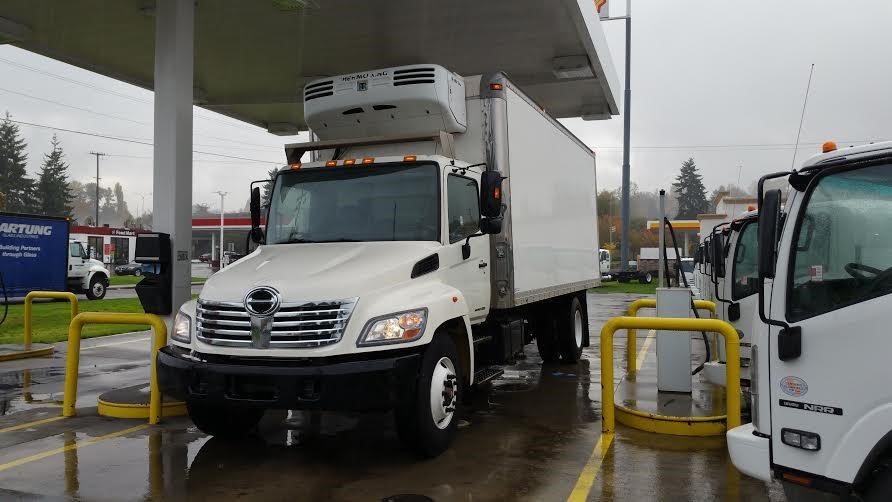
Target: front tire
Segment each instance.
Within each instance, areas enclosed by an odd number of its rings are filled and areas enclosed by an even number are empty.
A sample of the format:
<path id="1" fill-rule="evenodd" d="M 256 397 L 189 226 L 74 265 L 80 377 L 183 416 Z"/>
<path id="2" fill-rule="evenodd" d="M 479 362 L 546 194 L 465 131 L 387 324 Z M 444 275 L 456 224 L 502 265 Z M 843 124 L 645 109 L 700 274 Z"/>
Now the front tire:
<path id="1" fill-rule="evenodd" d="M 108 285 L 108 281 L 104 276 L 96 275 L 91 278 L 86 294 L 87 298 L 91 300 L 100 300 L 104 298 L 106 294 Z"/>
<path id="2" fill-rule="evenodd" d="M 558 335 L 561 358 L 564 363 L 577 363 L 581 357 L 583 347 L 588 338 L 588 325 L 586 313 L 578 296 L 573 296 L 568 303 L 564 303 L 566 310 L 560 314 L 558 321 L 559 329 Z"/>
<path id="3" fill-rule="evenodd" d="M 461 369 L 457 350 L 451 339 L 443 334 L 435 334 L 422 359 L 421 372 L 415 392 L 411 399 L 398 405 L 395 411 L 395 415 L 397 431 L 402 442 L 422 458 L 432 458 L 438 456 L 449 447 L 457 430 L 458 418 L 458 405 L 462 387 Z"/>
<path id="4" fill-rule="evenodd" d="M 264 415 L 264 410 L 259 408 L 242 408 L 208 405 L 191 402 L 186 402 L 189 416 L 198 429 L 209 435 L 226 439 L 232 439 L 244 437 L 251 433 Z"/>
<path id="5" fill-rule="evenodd" d="M 861 500 L 868 502 L 875 502 L 892 500 L 892 467 L 886 466 L 879 469 L 875 474 L 862 495 Z"/>

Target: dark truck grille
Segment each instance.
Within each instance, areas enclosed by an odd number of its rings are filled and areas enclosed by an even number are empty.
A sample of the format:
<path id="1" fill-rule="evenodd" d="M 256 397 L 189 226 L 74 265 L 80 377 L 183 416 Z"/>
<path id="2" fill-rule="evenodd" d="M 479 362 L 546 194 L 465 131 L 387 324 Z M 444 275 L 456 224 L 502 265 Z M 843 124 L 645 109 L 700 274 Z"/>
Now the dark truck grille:
<path id="1" fill-rule="evenodd" d="M 266 327 L 269 331 L 269 348 L 294 348 L 315 347 L 337 343 L 341 339 L 357 300 L 355 299 L 294 303 L 283 303 Z M 197 338 L 206 344 L 236 347 L 254 347 L 251 328 L 253 320 L 243 304 L 234 302 L 221 302 L 198 300 L 196 327 Z"/>

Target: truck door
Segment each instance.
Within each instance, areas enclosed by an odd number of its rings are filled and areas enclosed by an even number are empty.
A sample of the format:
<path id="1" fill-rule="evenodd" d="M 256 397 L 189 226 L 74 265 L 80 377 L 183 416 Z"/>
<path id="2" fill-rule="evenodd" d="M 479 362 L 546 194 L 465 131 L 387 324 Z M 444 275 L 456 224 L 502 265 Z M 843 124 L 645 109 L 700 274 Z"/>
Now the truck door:
<path id="1" fill-rule="evenodd" d="M 87 257 L 80 242 L 69 242 L 68 277 L 71 278 L 80 278 L 85 276 L 87 272 L 86 261 Z"/>
<path id="2" fill-rule="evenodd" d="M 729 316 L 728 320 L 743 334 L 741 340 L 741 378 L 746 381 L 741 383 L 746 387 L 749 379 L 750 348 L 754 338 L 754 326 L 758 319 L 758 220 L 747 220 L 735 234 L 729 254 L 729 264 L 730 278 L 726 290 L 728 297 L 737 307 L 726 307 Z M 731 315 L 730 310 L 736 310 L 736 315 Z"/>
<path id="3" fill-rule="evenodd" d="M 783 353 L 779 352 L 779 329 L 772 326 L 770 340 L 771 449 L 774 464 L 850 483 L 866 453 L 892 426 L 880 411 L 892 403 L 892 388 L 889 384 L 889 333 L 892 281 L 892 164 L 876 162 L 824 169 L 811 181 L 805 194 L 792 206 L 778 250 L 776 275 L 771 288 L 771 318 L 786 321 L 791 327 L 784 332 L 801 335 L 801 353 L 797 353 L 795 344 Z M 809 450 L 805 448 L 801 434 L 807 433 Z M 880 419 L 880 423 L 870 423 L 872 417 Z"/>
<path id="4" fill-rule="evenodd" d="M 486 318 L 490 303 L 489 255 L 489 236 L 475 237 L 468 241 L 471 248 L 470 256 L 465 260 L 462 255 L 462 248 L 468 236 L 478 233 L 480 218 L 478 182 L 474 179 L 450 173 L 447 177 L 447 223 L 449 247 L 443 260 L 450 265 L 447 274 L 451 284 L 462 292 L 468 304 L 471 320 Z"/>

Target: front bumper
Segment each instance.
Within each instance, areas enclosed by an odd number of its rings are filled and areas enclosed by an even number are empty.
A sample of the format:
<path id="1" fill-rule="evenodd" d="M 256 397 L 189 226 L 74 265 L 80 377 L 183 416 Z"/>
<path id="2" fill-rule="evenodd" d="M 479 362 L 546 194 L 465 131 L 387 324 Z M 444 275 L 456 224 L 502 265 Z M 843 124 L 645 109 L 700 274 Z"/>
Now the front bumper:
<path id="1" fill-rule="evenodd" d="M 751 422 L 727 431 L 727 441 L 730 458 L 735 467 L 743 473 L 769 483 L 771 479 L 770 464 L 770 438 L 754 435 L 755 428 Z"/>
<path id="2" fill-rule="evenodd" d="M 270 409 L 313 409 L 337 411 L 366 411 L 391 409 L 396 403 L 408 400 L 415 391 L 422 354 L 404 352 L 370 355 L 366 359 L 344 358 L 321 360 L 242 360 L 217 356 L 193 355 L 182 349 L 168 346 L 161 349 L 157 357 L 157 368 L 159 384 L 163 393 L 179 399 L 215 405 L 231 405 L 260 407 Z"/>

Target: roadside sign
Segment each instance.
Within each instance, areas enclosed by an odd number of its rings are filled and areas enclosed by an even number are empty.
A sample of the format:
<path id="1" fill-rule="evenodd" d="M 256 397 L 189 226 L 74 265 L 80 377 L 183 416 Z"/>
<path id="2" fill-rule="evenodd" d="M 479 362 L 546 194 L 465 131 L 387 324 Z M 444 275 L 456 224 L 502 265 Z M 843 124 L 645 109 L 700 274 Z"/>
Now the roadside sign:
<path id="1" fill-rule="evenodd" d="M 0 213 L 0 271 L 6 291 L 6 296 L 10 298 L 24 297 L 28 292 L 37 290 L 58 291 L 65 291 L 67 278 L 69 224 L 68 219 L 8 213 Z"/>

